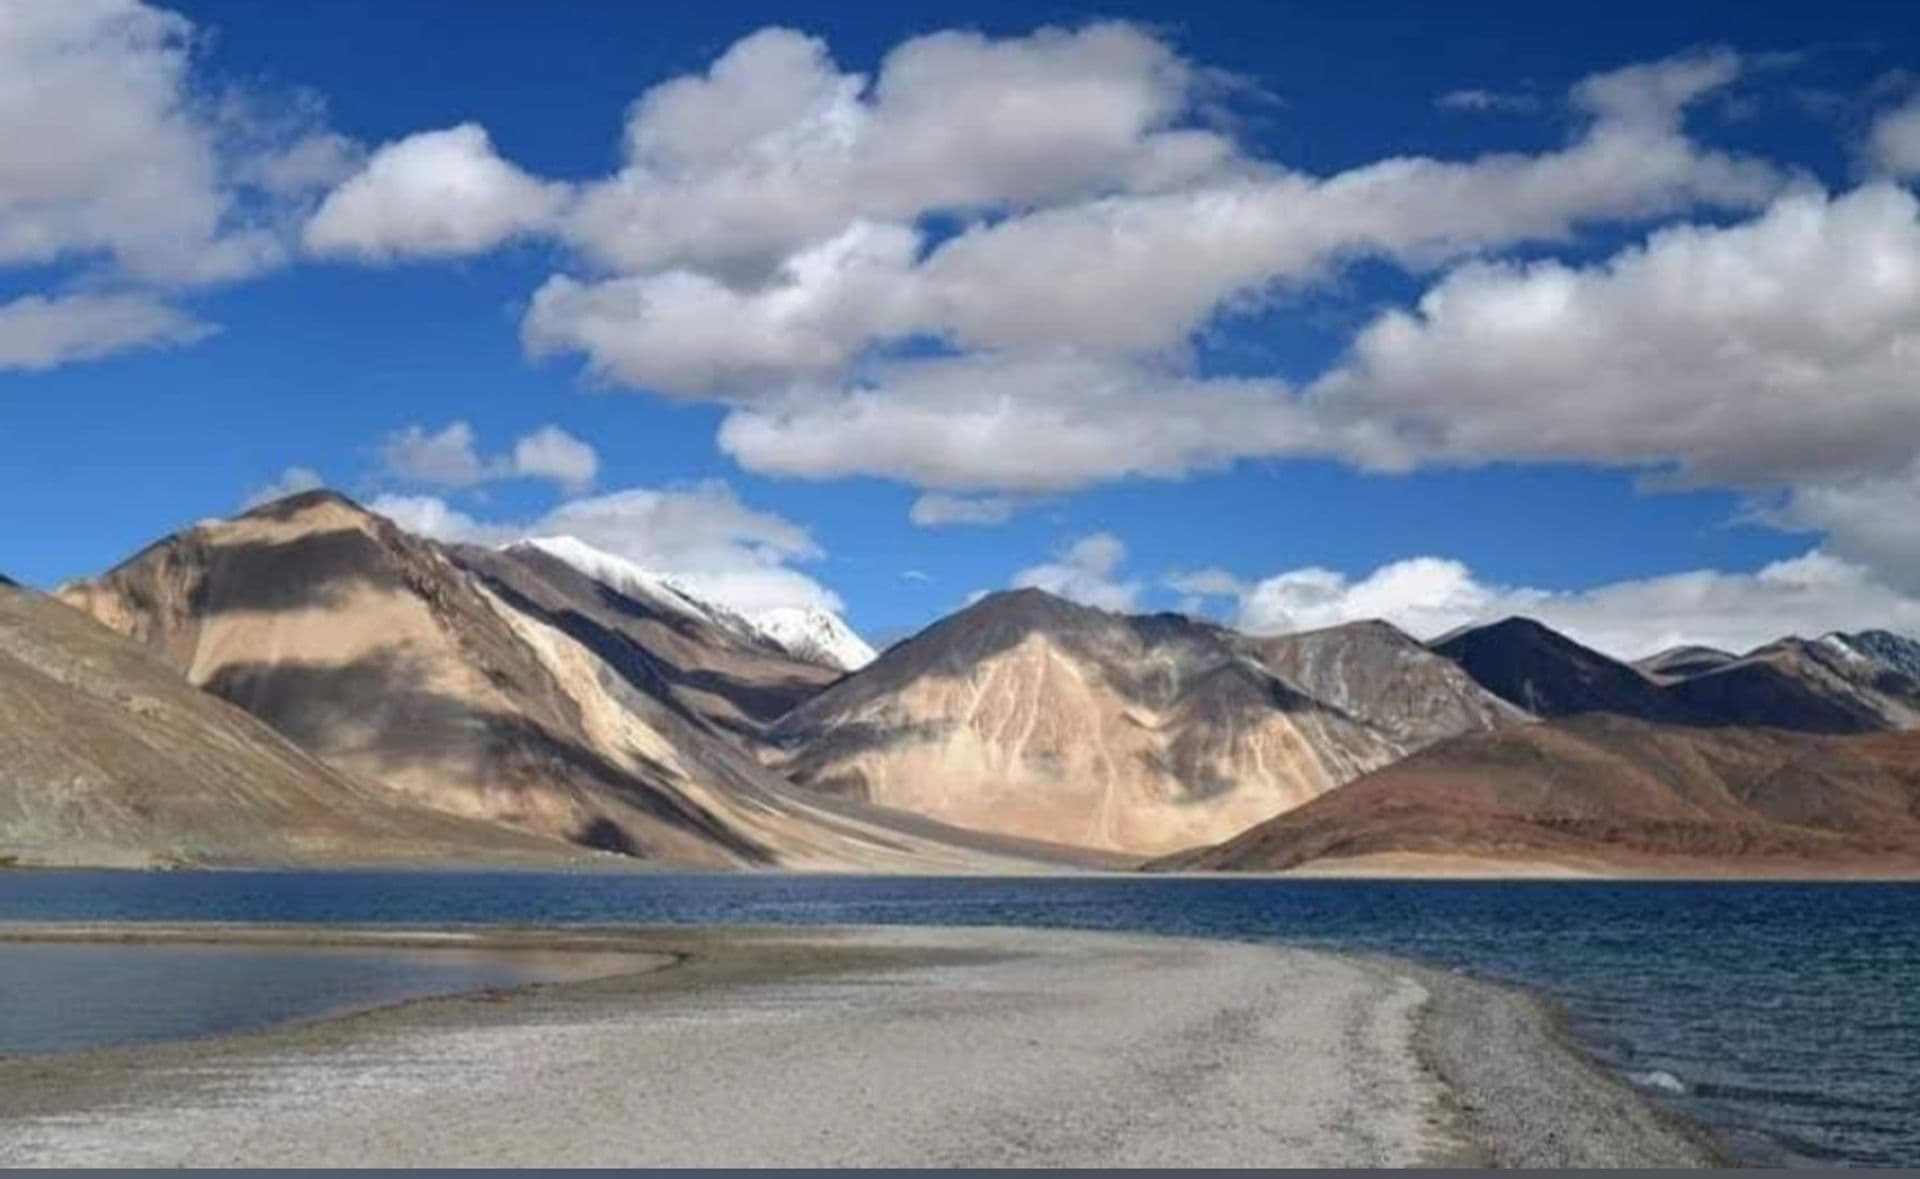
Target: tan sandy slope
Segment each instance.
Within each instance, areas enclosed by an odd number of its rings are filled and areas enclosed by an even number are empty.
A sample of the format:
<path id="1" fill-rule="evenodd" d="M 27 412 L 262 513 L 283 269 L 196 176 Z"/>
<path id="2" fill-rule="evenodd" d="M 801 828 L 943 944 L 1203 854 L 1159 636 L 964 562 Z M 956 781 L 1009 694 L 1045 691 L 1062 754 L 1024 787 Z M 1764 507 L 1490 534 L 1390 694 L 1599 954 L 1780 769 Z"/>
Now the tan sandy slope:
<path id="1" fill-rule="evenodd" d="M 0 855 L 24 863 L 143 865 L 198 862 L 368 862 L 385 860 L 579 858 L 578 848 L 431 811 L 323 766 L 254 717 L 191 686 L 145 651 L 62 604 L 27 590 L 0 583 Z"/>
<path id="2" fill-rule="evenodd" d="M 878 660 L 799 707 L 773 729 L 781 767 L 805 786 L 936 817 L 956 825 L 1136 854 L 1155 854 L 1219 841 L 1395 759 L 1433 737 L 1504 722 L 1519 716 L 1410 639 L 1371 628 L 1295 642 L 1262 643 L 1176 615 L 1121 616 L 1079 606 L 1033 589 L 990 596 L 886 652 Z M 1425 713 L 1381 686 L 1409 675 L 1437 704 Z M 1346 706 L 1313 696 L 1276 670 L 1284 665 L 1341 698 Z"/>

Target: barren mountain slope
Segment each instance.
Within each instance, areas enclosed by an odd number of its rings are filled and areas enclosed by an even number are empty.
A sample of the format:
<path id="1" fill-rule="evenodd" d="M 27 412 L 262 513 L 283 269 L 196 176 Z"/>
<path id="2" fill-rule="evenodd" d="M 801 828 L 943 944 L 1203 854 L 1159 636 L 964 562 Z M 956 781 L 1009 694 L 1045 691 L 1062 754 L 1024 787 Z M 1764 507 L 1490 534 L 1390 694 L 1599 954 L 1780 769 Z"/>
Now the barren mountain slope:
<path id="1" fill-rule="evenodd" d="M 1457 663 L 1484 687 L 1509 701 L 1547 717 L 1609 713 L 1658 722 L 1705 727 L 1773 727 L 1805 732 L 1844 733 L 1911 727 L 1920 722 L 1920 643 L 1881 631 L 1829 635 L 1817 642 L 1789 637 L 1738 657 L 1708 648 L 1679 647 L 1629 665 L 1590 650 L 1532 620 L 1517 618 L 1449 635 L 1432 646 Z"/>
<path id="2" fill-rule="evenodd" d="M 1081 607 L 1034 589 L 991 596 L 885 652 L 878 660 L 800 706 L 772 731 L 785 756 L 778 763 L 803 785 L 938 818 L 957 825 L 1127 853 L 1149 854 L 1216 841 L 1399 757 L 1405 747 L 1392 737 L 1304 695 L 1236 646 L 1226 631 L 1172 615 L 1127 617 Z"/>
<path id="3" fill-rule="evenodd" d="M 233 520 L 202 525 L 158 543 L 103 578 L 64 589 L 67 599 L 164 655 L 193 681 L 253 712 L 323 759 L 366 780 L 380 782 L 438 809 L 505 822 L 537 833 L 646 858 L 713 866 L 744 863 L 887 867 L 968 864 L 977 853 L 938 840 L 909 837 L 868 815 L 832 815 L 773 777 L 644 680 L 631 681 L 551 616 L 517 607 L 442 549 L 331 493 L 315 491 L 266 505 Z"/>
<path id="4" fill-rule="evenodd" d="M 509 553 L 539 553 L 572 567 L 623 596 L 646 605 L 650 611 L 698 624 L 703 631 L 723 631 L 739 645 L 790 660 L 796 660 L 836 674 L 863 666 L 873 658 L 874 652 L 838 615 L 822 607 L 782 606 L 744 613 L 719 602 L 681 578 L 648 569 L 628 559 L 592 546 L 573 536 L 559 535 L 519 540 L 505 547 Z"/>
<path id="5" fill-rule="evenodd" d="M 1807 731 L 1845 733 L 1914 727 L 1920 720 L 1920 680 L 1898 662 L 1899 645 L 1914 646 L 1910 641 L 1881 632 L 1864 632 L 1857 647 L 1853 636 L 1831 635 L 1815 642 L 1792 637 L 1767 645 L 1732 662 L 1670 683 L 1665 690 L 1699 723 L 1762 725 Z M 1882 636 L 1884 643 L 1876 649 L 1871 636 Z"/>
<path id="6" fill-rule="evenodd" d="M 148 652 L 55 600 L 0 584 L 0 856 L 28 863 L 115 865 L 532 859 L 557 861 L 582 855 L 578 848 L 413 805 L 382 788 L 358 783 L 317 761 L 248 713 L 193 687 Z"/>
<path id="7" fill-rule="evenodd" d="M 1712 671 L 1736 662 L 1740 656 L 1715 648 L 1697 645 L 1683 645 L 1667 649 L 1636 661 L 1631 665 L 1658 683 L 1667 683 Z"/>
<path id="8" fill-rule="evenodd" d="M 1213 848 L 1171 858 L 1159 866 L 1200 869 L 1275 870 L 1428 856 L 1561 865 L 1596 871 L 1681 872 L 1920 872 L 1920 733 L 1837 737 L 1763 730 L 1662 727 L 1620 717 L 1592 715 L 1450 739 Z"/>
<path id="9" fill-rule="evenodd" d="M 1461 667 L 1384 621 L 1364 621 L 1318 630 L 1271 637 L 1235 636 L 1233 641 L 1280 677 L 1317 700 L 1333 706 L 1387 734 L 1411 750 L 1451 736 L 1529 721 L 1532 716 L 1481 687 Z"/>
<path id="10" fill-rule="evenodd" d="M 1456 663 L 1484 688 L 1519 708 L 1546 718 L 1593 712 L 1605 712 L 1657 721 L 1685 720 L 1685 709 L 1662 691 L 1661 686 L 1637 669 L 1577 643 L 1531 619 L 1517 617 L 1448 635 L 1432 644 L 1433 649 Z"/>
<path id="11" fill-rule="evenodd" d="M 765 727 L 841 676 L 842 672 L 748 641 L 731 630 L 663 604 L 638 589 L 625 593 L 539 547 L 528 544 L 496 550 L 465 546 L 451 550 L 457 562 L 484 578 L 495 591 L 582 640 L 629 679 L 649 686 L 649 690 L 720 730 L 751 740 Z"/>

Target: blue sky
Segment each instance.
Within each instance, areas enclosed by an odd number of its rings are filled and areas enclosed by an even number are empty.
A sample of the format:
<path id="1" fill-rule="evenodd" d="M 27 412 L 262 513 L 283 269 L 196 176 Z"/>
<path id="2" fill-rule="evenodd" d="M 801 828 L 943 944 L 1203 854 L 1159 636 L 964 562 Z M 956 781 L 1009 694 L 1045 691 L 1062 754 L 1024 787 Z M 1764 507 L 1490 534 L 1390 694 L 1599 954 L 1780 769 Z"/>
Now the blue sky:
<path id="1" fill-rule="evenodd" d="M 1920 298 L 1910 182 L 1920 170 L 1920 22 L 1891 5 L 1625 5 L 1592 15 L 1544 5 L 780 5 L 179 3 L 158 11 L 102 4 L 0 6 L 0 66 L 28 85 L 1 105 L 0 330 L 0 571 L 43 586 L 103 569 L 165 532 L 219 514 L 301 471 L 455 539 L 499 540 L 568 523 L 592 541 L 758 606 L 835 603 L 869 636 L 897 637 L 986 589 L 1031 582 L 1120 609 L 1185 608 L 1270 631 L 1383 613 L 1421 633 L 1522 608 L 1625 654 L 1685 638 L 1740 645 L 1789 630 L 1918 623 L 1920 548 L 1897 526 L 1920 501 Z M 636 98 L 708 71 L 673 110 L 643 125 Z M 927 495 L 954 497 L 996 522 L 928 524 Z M 541 431 L 570 440 L 558 459 L 514 461 L 515 442 Z M 73 133 L 24 147 L 60 110 Z M 194 177 L 150 187 L 144 169 Z"/>

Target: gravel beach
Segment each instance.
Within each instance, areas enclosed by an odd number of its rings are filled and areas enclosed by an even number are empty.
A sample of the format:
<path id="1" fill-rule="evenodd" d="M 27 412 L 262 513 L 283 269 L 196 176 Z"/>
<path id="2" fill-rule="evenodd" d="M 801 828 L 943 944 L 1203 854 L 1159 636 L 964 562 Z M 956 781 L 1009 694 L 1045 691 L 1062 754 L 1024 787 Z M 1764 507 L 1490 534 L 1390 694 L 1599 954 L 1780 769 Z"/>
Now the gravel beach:
<path id="1" fill-rule="evenodd" d="M 1402 963 L 1258 945 L 1037 929 L 657 930 L 319 935 L 336 945 L 354 941 L 533 945 L 632 954 L 632 971 L 514 991 L 441 998 L 233 1037 L 60 1056 L 0 1059 L 0 1165 L 13 1166 L 643 1166 L 1096 1166 L 1699 1165 L 1717 1161 L 1705 1141 L 1570 1053 L 1543 1010 L 1523 997 Z M 59 934 L 87 938 L 315 938 L 309 931 L 96 928 Z"/>

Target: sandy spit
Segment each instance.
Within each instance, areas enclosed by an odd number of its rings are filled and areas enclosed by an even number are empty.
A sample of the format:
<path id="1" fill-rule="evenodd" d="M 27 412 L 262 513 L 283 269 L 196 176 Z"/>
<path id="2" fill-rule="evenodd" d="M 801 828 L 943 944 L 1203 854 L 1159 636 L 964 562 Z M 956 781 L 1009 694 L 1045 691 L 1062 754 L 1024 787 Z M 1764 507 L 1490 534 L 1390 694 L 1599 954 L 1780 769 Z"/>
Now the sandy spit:
<path id="1" fill-rule="evenodd" d="M 1519 996 L 1404 964 L 1269 946 L 1043 930 L 867 929 L 826 930 L 657 929 L 492 934 L 513 942 L 634 953 L 634 972 L 509 992 L 426 1000 L 353 1016 L 221 1039 L 54 1057 L 0 1059 L 0 1166 L 192 1166 L 1371 1166 L 1494 1163 L 1529 1165 L 1689 1165 L 1716 1161 L 1701 1139 L 1569 1053 L 1545 1012 Z M 141 931 L 140 937 L 295 937 L 203 928 Z M 64 937 L 128 937 L 125 928 L 61 930 Z M 444 930 L 376 937 L 432 945 Z"/>

